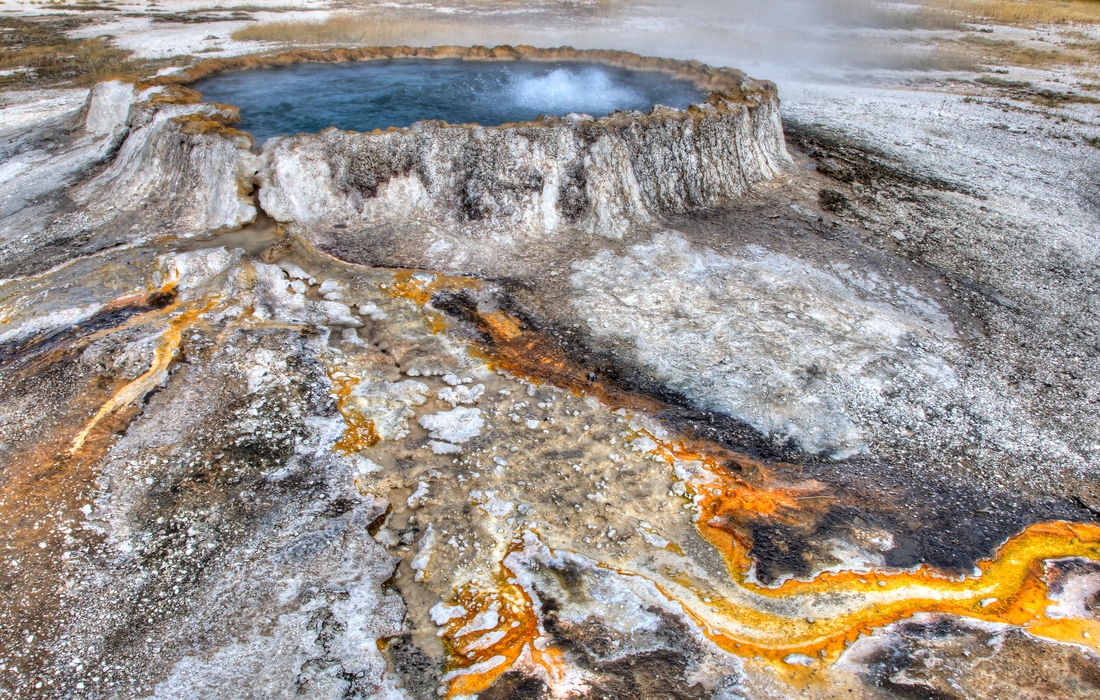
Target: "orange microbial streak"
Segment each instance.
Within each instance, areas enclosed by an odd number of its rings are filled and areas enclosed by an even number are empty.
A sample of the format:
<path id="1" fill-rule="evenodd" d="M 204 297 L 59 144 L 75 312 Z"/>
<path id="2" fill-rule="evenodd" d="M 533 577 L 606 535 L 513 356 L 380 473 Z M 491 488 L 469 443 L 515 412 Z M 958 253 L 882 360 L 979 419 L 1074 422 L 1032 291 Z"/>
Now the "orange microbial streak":
<path id="1" fill-rule="evenodd" d="M 1073 557 L 1100 559 L 1100 525 L 1056 522 L 1033 525 L 1004 545 L 991 560 L 979 563 L 977 575 L 951 578 L 924 566 L 908 571 L 888 573 L 826 572 L 809 581 L 790 580 L 772 589 L 746 580 L 751 566 L 750 543 L 739 527 L 742 518 L 766 516 L 791 521 L 823 500 L 805 498 L 812 491 L 801 488 L 754 488 L 721 467 L 713 458 L 679 445 L 660 443 L 656 451 L 669 460 L 698 460 L 704 467 L 703 475 L 688 482 L 698 510 L 695 525 L 702 536 L 723 556 L 732 580 L 746 594 L 736 601 L 716 593 L 682 575 L 672 576 L 666 595 L 680 602 L 710 638 L 731 653 L 781 660 L 795 653 L 823 661 L 835 661 L 848 645 L 863 634 L 921 612 L 950 614 L 1019 626 L 1035 636 L 1087 646 L 1100 652 L 1100 619 L 1047 618 L 1046 608 L 1054 603 L 1047 594 L 1044 562 Z M 822 607 L 815 601 L 830 601 Z"/>
<path id="2" fill-rule="evenodd" d="M 831 499 L 821 484 L 811 482 L 795 486 L 772 483 L 767 466 L 746 456 L 702 440 L 679 443 L 657 441 L 655 452 L 673 465 L 696 461 L 702 467 L 685 483 L 696 507 L 695 528 L 723 557 L 732 583 L 707 584 L 670 568 L 657 583 L 665 595 L 677 602 L 711 640 L 733 654 L 799 664 L 778 664 L 793 679 L 814 675 L 821 666 L 832 662 L 861 635 L 920 613 L 940 613 L 1017 626 L 1040 638 L 1086 646 L 1100 653 L 1100 619 L 1048 618 L 1045 610 L 1052 605 L 1044 575 L 1046 562 L 1066 558 L 1100 559 L 1100 525 L 1055 522 L 1032 525 L 1003 545 L 992 559 L 980 563 L 974 576 L 949 577 L 924 566 L 908 571 L 823 573 L 808 581 L 791 580 L 772 588 L 751 582 L 751 543 L 745 523 L 764 517 L 796 523 L 824 511 Z M 646 412 L 662 407 L 659 402 L 595 378 L 570 358 L 566 350 L 502 311 L 475 314 L 470 319 L 489 342 L 481 347 L 494 367 L 529 380 L 596 397 L 612 409 Z M 469 614 L 446 624 L 444 636 L 457 659 L 467 659 L 471 673 L 452 676 L 451 694 L 474 693 L 485 688 L 514 663 L 523 648 L 535 649 L 537 620 L 527 616 L 522 589 L 502 584 L 501 600 L 520 601 L 503 608 L 520 617 L 516 631 L 507 628 L 499 639 L 488 636 L 502 627 L 466 638 L 462 631 L 497 599 L 465 588 L 458 598 Z M 434 290 L 455 289 L 449 278 L 436 278 L 429 284 L 410 282 L 410 272 L 395 287 L 404 295 L 426 304 Z M 459 278 L 459 288 L 474 288 L 474 281 Z M 735 472 L 752 475 L 752 483 Z"/>
<path id="3" fill-rule="evenodd" d="M 518 665 L 526 666 L 525 670 L 543 675 L 551 689 L 565 679 L 564 662 L 561 652 L 549 646 L 547 637 L 541 626 L 532 601 L 504 564 L 500 563 L 491 588 L 480 588 L 471 582 L 458 588 L 453 599 L 443 610 L 451 618 L 441 626 L 441 636 L 448 650 L 451 661 L 444 677 L 448 696 L 477 694 L 490 687 L 504 673 Z"/>
<path id="4" fill-rule="evenodd" d="M 482 282 L 474 278 L 458 276 L 450 276 L 434 273 L 427 273 L 408 270 L 402 270 L 394 273 L 394 280 L 390 291 L 395 296 L 411 299 L 422 305 L 429 303 L 433 294 L 442 291 L 455 292 L 468 289 L 476 291 L 482 288 Z"/>
<path id="5" fill-rule="evenodd" d="M 330 379 L 333 383 L 338 409 L 345 421 L 346 427 L 342 436 L 334 445 L 334 449 L 341 454 L 348 455 L 373 446 L 379 442 L 380 437 L 376 431 L 374 422 L 364 416 L 349 405 L 349 400 L 359 380 L 342 372 L 337 371 L 330 374 Z"/>
<path id="6" fill-rule="evenodd" d="M 824 574 L 809 582 L 791 581 L 775 589 L 744 586 L 762 598 L 753 607 L 724 600 L 702 604 L 701 599 L 676 596 L 711 639 L 730 652 L 780 660 L 795 652 L 831 663 L 861 634 L 923 612 L 952 614 L 979 620 L 1011 624 L 1042 638 L 1079 644 L 1100 651 L 1096 638 L 1100 622 L 1094 619 L 1047 619 L 1045 610 L 1051 603 L 1043 579 L 1044 561 L 1072 557 L 1100 559 L 1100 526 L 1056 522 L 1033 525 L 1004 545 L 992 560 L 979 564 L 980 574 L 956 579 L 945 577 L 924 566 L 910 572 L 859 575 L 854 573 Z M 813 610 L 813 600 L 840 601 L 839 610 L 818 618 L 786 616 L 770 612 L 779 604 L 797 602 L 796 609 Z"/>
<path id="7" fill-rule="evenodd" d="M 533 382 L 549 384 L 580 394 L 595 396 L 610 407 L 654 411 L 662 407 L 657 401 L 625 391 L 597 378 L 593 378 L 570 358 L 564 348 L 549 342 L 541 334 L 531 331 L 517 318 L 499 310 L 491 312 L 474 311 L 468 321 L 477 327 L 487 340 L 486 346 L 478 346 L 479 354 L 483 353 L 491 367 Z M 480 290 L 483 286 L 481 281 L 466 277 L 451 277 L 429 273 L 402 271 L 395 273 L 391 291 L 396 296 L 411 299 L 423 306 L 429 303 L 433 294 L 442 291 Z M 444 332 L 447 327 L 446 316 L 427 311 L 433 332 Z"/>
<path id="8" fill-rule="evenodd" d="M 138 378 L 123 387 L 108 400 L 74 439 L 70 449 L 73 454 L 79 452 L 88 436 L 104 418 L 114 413 L 121 408 L 137 401 L 163 382 L 167 378 L 169 368 L 180 345 L 183 331 L 193 324 L 216 304 L 216 299 L 211 298 L 204 301 L 194 303 L 191 307 L 171 320 L 159 339 L 150 368 Z"/>
<path id="9" fill-rule="evenodd" d="M 694 442 L 665 442 L 642 430 L 642 433 L 657 443 L 654 453 L 665 459 L 671 467 L 677 462 L 698 462 L 701 467 L 698 474 L 685 484 L 693 495 L 698 511 L 696 526 L 705 539 L 721 553 L 731 574 L 739 582 L 743 582 L 752 565 L 748 520 L 766 517 L 792 523 L 813 515 L 828 503 L 828 498 L 817 497 L 824 486 L 813 481 L 807 481 L 797 486 L 770 483 L 769 470 L 760 462 L 717 446 L 705 445 Z M 752 474 L 761 485 L 754 485 L 722 465 L 734 465 L 743 472 Z"/>

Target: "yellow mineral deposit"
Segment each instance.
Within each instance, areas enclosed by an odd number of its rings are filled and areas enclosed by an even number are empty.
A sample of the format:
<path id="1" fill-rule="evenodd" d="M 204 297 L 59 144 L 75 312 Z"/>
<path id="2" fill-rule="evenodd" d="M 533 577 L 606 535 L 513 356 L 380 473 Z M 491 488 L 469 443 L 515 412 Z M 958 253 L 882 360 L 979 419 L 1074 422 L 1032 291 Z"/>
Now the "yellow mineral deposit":
<path id="1" fill-rule="evenodd" d="M 919 613 L 942 613 L 1015 626 L 1044 639 L 1082 645 L 1100 652 L 1100 620 L 1047 617 L 1046 610 L 1052 604 L 1044 578 L 1045 562 L 1068 558 L 1100 559 L 1100 525 L 1059 522 L 1035 524 L 1003 545 L 991 560 L 981 562 L 972 576 L 951 577 L 926 566 L 904 571 L 823 573 L 810 580 L 791 579 L 771 588 L 750 581 L 750 540 L 739 525 L 745 517 L 793 520 L 828 501 L 821 484 L 767 485 L 769 467 L 749 457 L 703 441 L 662 442 L 647 434 L 657 445 L 653 452 L 671 465 L 690 463 L 700 466 L 684 486 L 696 505 L 695 525 L 700 535 L 724 557 L 734 595 L 721 595 L 713 585 L 674 571 L 655 582 L 666 597 L 679 603 L 707 637 L 732 654 L 776 660 L 792 679 L 828 667 L 859 636 Z M 451 656 L 447 695 L 469 695 L 483 690 L 523 658 L 544 669 L 549 682 L 564 675 L 562 654 L 549 647 L 529 598 L 501 562 L 493 589 L 465 584 L 449 604 L 463 612 L 440 627 Z M 502 311 L 480 314 L 472 320 L 490 341 L 479 347 L 494 367 L 529 381 L 597 397 L 612 410 L 644 411 L 656 402 L 592 379 L 587 370 L 574 364 L 565 352 Z M 437 292 L 480 288 L 477 280 L 404 272 L 396 274 L 392 292 L 423 305 Z M 744 471 L 762 476 L 764 486 L 752 485 L 726 468 L 732 461 Z M 446 327 L 441 316 L 426 309 L 439 329 Z M 490 616 L 499 624 L 474 630 Z M 806 611 L 823 609 L 829 614 L 810 616 Z"/>
<path id="2" fill-rule="evenodd" d="M 373 421 L 365 417 L 358 411 L 351 407 L 349 403 L 355 388 L 359 384 L 359 379 L 336 369 L 330 373 L 330 379 L 334 387 L 337 407 L 345 421 L 346 427 L 342 437 L 334 444 L 334 449 L 341 454 L 349 455 L 377 444 L 380 439 Z"/>

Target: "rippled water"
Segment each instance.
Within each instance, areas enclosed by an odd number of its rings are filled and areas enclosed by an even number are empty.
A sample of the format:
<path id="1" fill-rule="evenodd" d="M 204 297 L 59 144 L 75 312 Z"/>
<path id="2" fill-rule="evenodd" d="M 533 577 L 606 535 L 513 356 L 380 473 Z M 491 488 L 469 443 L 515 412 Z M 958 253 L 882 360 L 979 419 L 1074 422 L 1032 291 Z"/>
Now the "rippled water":
<path id="1" fill-rule="evenodd" d="M 562 116 L 571 113 L 584 113 L 599 117 L 618 110 L 649 110 L 655 103 L 682 109 L 705 96 L 690 83 L 661 73 L 629 70 L 590 63 L 550 63 L 523 61 L 502 63 L 467 62 L 456 60 L 399 59 L 335 64 L 304 64 L 215 74 L 194 84 L 207 101 L 233 104 L 241 109 L 240 129 L 251 133 L 259 144 L 271 136 L 316 132 L 332 125 L 345 130 L 366 131 L 393 126 L 406 127 L 417 121 L 429 119 L 494 126 L 509 122 L 532 120 L 540 115 Z"/>

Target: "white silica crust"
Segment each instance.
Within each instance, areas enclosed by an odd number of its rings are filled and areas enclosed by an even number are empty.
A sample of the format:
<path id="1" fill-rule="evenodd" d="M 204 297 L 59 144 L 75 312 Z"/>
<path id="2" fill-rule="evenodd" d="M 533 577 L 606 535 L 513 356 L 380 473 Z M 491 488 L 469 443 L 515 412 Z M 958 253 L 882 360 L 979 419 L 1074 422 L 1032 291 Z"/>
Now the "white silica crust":
<path id="1" fill-rule="evenodd" d="M 574 265 L 575 310 L 586 316 L 589 330 L 598 337 L 627 339 L 634 345 L 639 362 L 666 383 L 709 408 L 741 418 L 762 431 L 795 440 L 804 450 L 845 455 L 864 449 L 864 434 L 848 413 L 844 395 L 853 392 L 881 395 L 896 374 L 917 374 L 923 383 L 943 391 L 958 385 L 954 370 L 937 352 L 922 347 L 947 349 L 955 335 L 952 324 L 934 301 L 873 274 L 839 265 L 827 271 L 788 256 L 749 245 L 732 257 L 693 247 L 678 234 L 669 232 L 618 257 L 609 251 Z"/>
<path id="2" fill-rule="evenodd" d="M 131 107 L 137 98 L 137 91 L 132 84 L 121 81 L 108 81 L 97 85 L 92 89 L 87 106 L 86 129 L 90 134 L 97 137 L 113 135 L 127 126 Z"/>
<path id="3" fill-rule="evenodd" d="M 464 443 L 479 435 L 484 423 L 480 409 L 459 407 L 452 410 L 429 415 L 422 416 L 418 419 L 421 426 L 430 432 L 430 436 L 435 439 L 458 444 Z"/>
<path id="4" fill-rule="evenodd" d="M 163 105 L 152 110 L 145 108 L 132 117 L 131 131 L 111 165 L 103 174 L 81 187 L 75 197 L 91 211 L 104 214 L 155 207 L 171 220 L 171 226 L 203 231 L 238 227 L 254 219 L 257 210 L 245 194 L 251 189 L 251 176 L 255 169 L 248 136 L 218 130 L 188 134 L 187 125 L 190 119 L 231 119 L 233 112 L 211 105 Z"/>

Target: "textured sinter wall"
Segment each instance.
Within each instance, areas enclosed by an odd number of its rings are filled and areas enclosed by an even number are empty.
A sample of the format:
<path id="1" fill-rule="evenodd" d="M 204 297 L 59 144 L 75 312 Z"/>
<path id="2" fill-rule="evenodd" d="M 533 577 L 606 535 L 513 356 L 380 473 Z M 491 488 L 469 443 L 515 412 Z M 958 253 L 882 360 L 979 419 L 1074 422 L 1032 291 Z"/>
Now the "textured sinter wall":
<path id="1" fill-rule="evenodd" d="M 495 231 L 542 233 L 568 226 L 619 238 L 628 225 L 660 212 L 680 212 L 743 195 L 754 182 L 774 176 L 789 158 L 785 150 L 775 86 L 729 69 L 714 69 L 698 63 L 647 58 L 621 52 L 499 47 L 494 49 L 449 47 L 426 49 L 400 48 L 287 53 L 279 56 L 210 61 L 157 81 L 187 83 L 216 71 L 307 61 L 322 62 L 400 58 L 461 58 L 467 60 L 597 61 L 638 70 L 658 70 L 691 82 L 708 93 L 705 102 L 685 110 L 657 107 L 648 114 L 619 112 L 599 119 L 578 115 L 493 127 L 422 122 L 411 128 L 360 133 L 335 130 L 268 141 L 257 178 L 261 207 L 279 222 L 307 224 L 430 224 L 464 232 Z"/>

